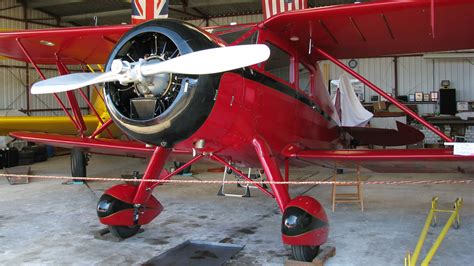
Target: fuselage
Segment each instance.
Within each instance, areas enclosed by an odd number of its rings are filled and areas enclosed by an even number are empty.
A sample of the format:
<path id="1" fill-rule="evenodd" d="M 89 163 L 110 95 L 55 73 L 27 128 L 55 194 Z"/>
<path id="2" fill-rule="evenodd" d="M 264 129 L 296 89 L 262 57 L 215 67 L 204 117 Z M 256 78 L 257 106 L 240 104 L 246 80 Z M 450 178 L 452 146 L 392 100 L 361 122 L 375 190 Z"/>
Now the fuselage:
<path id="1" fill-rule="evenodd" d="M 334 148 L 339 138 L 339 133 L 333 117 L 334 109 L 318 66 L 309 64 L 306 60 L 304 52 L 293 50 L 291 44 L 263 30 L 259 30 L 258 43 L 271 44 L 271 48 L 277 47 L 280 51 L 271 54 L 277 54 L 283 52 L 288 55 L 288 64 L 281 63 L 281 58 L 271 56 L 267 62 L 241 70 L 224 73 L 221 78 L 214 106 L 205 122 L 192 136 L 176 145 L 175 150 L 189 150 L 196 147 L 196 143 L 205 144 L 201 151 L 217 153 L 236 163 L 249 166 L 257 166 L 259 162 L 254 149 L 251 144 L 254 137 L 259 136 L 266 140 L 271 148 L 274 156 L 282 159 L 281 153 L 291 146 L 313 149 L 327 149 Z M 264 64 L 280 64 L 276 69 L 270 69 Z M 303 75 L 301 69 L 303 65 L 307 72 Z"/>

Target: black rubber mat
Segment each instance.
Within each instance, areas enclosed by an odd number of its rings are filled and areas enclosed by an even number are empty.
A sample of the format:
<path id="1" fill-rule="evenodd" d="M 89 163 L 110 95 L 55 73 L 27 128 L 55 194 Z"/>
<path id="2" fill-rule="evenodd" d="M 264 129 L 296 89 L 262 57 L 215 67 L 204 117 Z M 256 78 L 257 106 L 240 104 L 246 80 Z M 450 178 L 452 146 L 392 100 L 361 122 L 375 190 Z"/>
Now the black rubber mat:
<path id="1" fill-rule="evenodd" d="M 143 264 L 147 266 L 152 265 L 168 266 L 175 265 L 211 266 L 216 265 L 221 265 L 223 264 L 234 255 L 240 251 L 245 246 L 239 245 L 223 243 L 216 243 L 204 241 L 191 241 L 189 240 L 151 259 Z"/>

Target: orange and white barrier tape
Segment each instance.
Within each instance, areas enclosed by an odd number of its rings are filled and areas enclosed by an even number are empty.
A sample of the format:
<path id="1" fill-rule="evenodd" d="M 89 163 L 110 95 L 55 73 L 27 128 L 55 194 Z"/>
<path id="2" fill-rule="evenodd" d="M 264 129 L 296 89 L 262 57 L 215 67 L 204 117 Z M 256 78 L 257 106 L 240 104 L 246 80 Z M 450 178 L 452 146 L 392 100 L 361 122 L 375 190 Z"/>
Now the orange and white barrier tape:
<path id="1" fill-rule="evenodd" d="M 188 184 L 249 184 L 249 185 L 254 183 L 263 184 L 302 185 L 333 185 L 331 184 L 341 185 L 348 184 L 355 185 L 359 182 L 353 181 L 260 181 L 251 182 L 240 180 L 231 181 L 213 180 L 181 180 L 177 179 L 173 180 L 155 180 L 157 179 L 148 180 L 134 179 L 118 178 L 82 177 L 60 176 L 34 175 L 3 174 L 2 174 L 0 174 L 0 177 L 13 177 L 28 178 L 51 179 L 70 179 L 88 181 L 111 181 L 128 182 L 139 181 L 157 183 Z M 361 181 L 360 183 L 364 185 L 424 185 L 429 184 L 433 185 L 450 184 L 470 184 L 474 183 L 474 180 L 466 179 L 445 179 L 441 180 L 408 180 L 386 181 Z"/>

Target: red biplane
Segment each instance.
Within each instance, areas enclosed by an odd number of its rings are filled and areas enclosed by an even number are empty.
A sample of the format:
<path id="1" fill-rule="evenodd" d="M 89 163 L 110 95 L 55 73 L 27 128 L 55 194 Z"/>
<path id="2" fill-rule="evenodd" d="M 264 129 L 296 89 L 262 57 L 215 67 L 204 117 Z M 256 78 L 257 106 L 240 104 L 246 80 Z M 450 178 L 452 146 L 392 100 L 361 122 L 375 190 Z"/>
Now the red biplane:
<path id="1" fill-rule="evenodd" d="M 300 260 L 311 260 L 328 237 L 329 223 L 324 210 L 318 201 L 308 196 L 291 197 L 287 185 L 271 183 L 271 191 L 255 183 L 237 168 L 241 166 L 262 168 L 269 181 L 288 181 L 288 169 L 300 159 L 357 165 L 380 171 L 403 170 L 403 166 L 423 162 L 424 166 L 410 169 L 422 171 L 472 169 L 473 156 L 458 156 L 450 149 L 425 149 L 351 150 L 344 146 L 340 136 L 351 130 L 342 124 L 321 77 L 317 61 L 329 59 L 448 142 L 452 140 L 409 109 L 343 64 L 337 59 L 371 57 L 474 48 L 474 37 L 471 33 L 474 4 L 473 0 L 391 0 L 283 12 L 254 25 L 201 29 L 182 21 L 167 19 L 152 20 L 134 27 L 128 25 L 97 27 L 67 28 L 0 33 L 0 55 L 34 64 L 41 76 L 38 64 L 55 64 L 62 76 L 40 82 L 33 86 L 33 93 L 55 93 L 66 90 L 73 112 L 70 116 L 78 131 L 78 137 L 24 132 L 11 132 L 13 137 L 39 143 L 70 148 L 81 148 L 93 153 L 129 155 L 151 158 L 142 180 L 167 178 L 205 157 L 219 163 L 256 185 L 265 194 L 275 199 L 282 213 L 282 241 L 292 247 L 294 256 Z M 114 186 L 107 190 L 99 201 L 97 211 L 100 221 L 121 237 L 130 237 L 137 233 L 141 225 L 150 223 L 164 208 L 151 193 L 158 183 L 140 182 L 139 186 L 123 184 Z M 90 136 L 84 135 L 85 129 L 72 90 L 104 82 L 104 99 L 111 118 Z M 106 63 L 106 73 L 69 74 L 65 65 Z M 96 139 L 96 137 L 113 122 L 135 140 Z M 171 174 L 162 169 L 169 157 L 191 158 L 187 163 Z M 384 132 L 358 128 L 353 130 L 360 136 L 379 134 Z M 283 175 L 279 168 L 286 168 Z"/>

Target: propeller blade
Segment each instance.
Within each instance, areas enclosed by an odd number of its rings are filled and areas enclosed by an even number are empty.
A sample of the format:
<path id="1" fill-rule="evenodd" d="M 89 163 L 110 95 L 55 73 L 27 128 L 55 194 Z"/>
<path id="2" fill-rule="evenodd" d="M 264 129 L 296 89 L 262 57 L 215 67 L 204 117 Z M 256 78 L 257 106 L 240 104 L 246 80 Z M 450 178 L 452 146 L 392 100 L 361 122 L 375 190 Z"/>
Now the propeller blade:
<path id="1" fill-rule="evenodd" d="M 94 84 L 112 81 L 118 80 L 119 75 L 111 72 L 104 73 L 78 73 L 59 76 L 34 83 L 31 89 L 31 94 L 45 94 L 63 92 L 73 90 L 84 87 Z"/>
<path id="2" fill-rule="evenodd" d="M 42 94 L 62 92 L 73 90 L 94 84 L 114 81 L 129 82 L 136 82 L 140 76 L 152 76 L 161 73 L 175 73 L 197 75 L 218 73 L 240 68 L 259 63 L 268 59 L 270 55 L 270 50 L 266 45 L 260 44 L 254 45 L 247 45 L 223 47 L 208 49 L 187 54 L 165 61 L 147 62 L 143 59 L 134 65 L 124 61 L 116 60 L 112 66 L 112 71 L 104 73 L 82 73 L 70 74 L 56 77 L 38 82 L 33 85 L 31 91 L 32 94 Z"/>
<path id="3" fill-rule="evenodd" d="M 243 45 L 215 48 L 203 50 L 187 54 L 165 61 L 144 63 L 141 67 L 141 74 L 144 76 L 148 76 L 163 73 L 173 73 L 197 75 L 219 73 L 256 64 L 264 61 L 268 59 L 270 55 L 270 50 L 266 45 L 260 44 L 256 44 L 252 45 Z"/>

